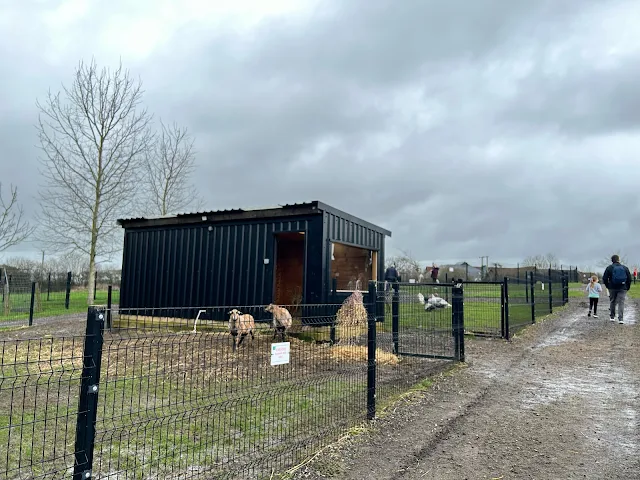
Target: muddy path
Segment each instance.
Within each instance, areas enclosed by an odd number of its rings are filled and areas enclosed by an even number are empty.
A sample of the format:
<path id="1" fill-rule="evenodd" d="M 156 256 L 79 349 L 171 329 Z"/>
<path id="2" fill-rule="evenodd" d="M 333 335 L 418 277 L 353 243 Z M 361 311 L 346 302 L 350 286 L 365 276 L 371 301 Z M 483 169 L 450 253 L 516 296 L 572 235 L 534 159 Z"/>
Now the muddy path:
<path id="1" fill-rule="evenodd" d="M 467 341 L 467 365 L 441 378 L 428 390 L 405 402 L 375 422 L 369 431 L 347 439 L 327 449 L 293 475 L 295 479 L 434 479 L 451 480 L 474 479 L 640 479 L 640 327 L 637 323 L 638 303 L 627 299 L 624 325 L 610 322 L 605 307 L 598 319 L 586 318 L 586 303 L 578 298 L 565 308 L 525 331 L 508 343 L 500 340 L 479 339 Z"/>

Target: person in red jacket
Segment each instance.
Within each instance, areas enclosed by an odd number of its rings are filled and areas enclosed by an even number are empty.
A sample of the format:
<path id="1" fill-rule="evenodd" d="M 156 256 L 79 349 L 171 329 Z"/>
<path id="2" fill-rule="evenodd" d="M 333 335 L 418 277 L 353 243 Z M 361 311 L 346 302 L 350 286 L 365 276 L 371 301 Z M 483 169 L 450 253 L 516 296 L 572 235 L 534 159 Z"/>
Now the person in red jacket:
<path id="1" fill-rule="evenodd" d="M 439 267 L 434 263 L 433 263 L 431 271 L 431 278 L 434 284 L 435 283 L 439 283 L 438 276 L 439 271 Z"/>

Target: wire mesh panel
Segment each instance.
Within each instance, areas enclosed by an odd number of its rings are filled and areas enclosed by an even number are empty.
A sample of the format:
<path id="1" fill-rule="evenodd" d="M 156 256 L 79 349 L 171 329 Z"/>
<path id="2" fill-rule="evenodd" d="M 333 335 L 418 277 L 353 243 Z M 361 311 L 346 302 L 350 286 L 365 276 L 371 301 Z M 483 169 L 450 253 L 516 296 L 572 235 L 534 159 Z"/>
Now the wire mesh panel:
<path id="1" fill-rule="evenodd" d="M 508 338 L 518 330 L 533 323 L 531 296 L 531 288 L 530 275 L 527 275 L 519 279 L 510 278 L 506 279 L 507 285 L 507 295 L 508 307 L 506 311 L 508 318 L 506 325 L 509 329 Z"/>
<path id="2" fill-rule="evenodd" d="M 0 268 L 0 326 L 6 321 L 28 320 L 31 304 L 32 283 L 30 277 L 17 274 L 9 274 Z"/>
<path id="3" fill-rule="evenodd" d="M 378 318 L 376 342 L 377 346 L 376 357 L 377 370 L 376 395 L 381 407 L 388 405 L 396 396 L 421 383 L 429 382 L 429 378 L 446 367 L 455 356 L 455 343 L 452 326 L 452 285 L 440 284 L 435 285 L 404 283 L 393 285 L 382 283 L 377 286 L 377 312 L 382 313 L 382 317 Z"/>
<path id="4" fill-rule="evenodd" d="M 502 292 L 502 284 L 499 282 L 469 282 L 464 284 L 464 314 L 465 330 L 476 335 L 501 336 L 502 332 L 502 307 L 503 303 Z"/>
<path id="5" fill-rule="evenodd" d="M 564 288 L 564 276 L 556 276 L 553 280 L 551 288 L 552 296 L 552 303 L 554 308 L 558 308 L 564 305 L 564 295 L 565 297 Z"/>
<path id="6" fill-rule="evenodd" d="M 378 302 L 385 302 L 385 314 L 383 324 L 378 326 L 378 337 L 382 343 L 392 343 L 398 354 L 408 356 L 412 355 L 428 357 L 450 359 L 454 358 L 454 345 L 452 329 L 452 285 L 446 284 L 429 284 L 401 283 L 394 287 L 385 290 L 385 283 L 380 283 L 378 290 Z M 390 296 L 392 300 L 390 309 L 387 301 Z M 395 295 L 397 308 L 393 306 Z"/>
<path id="7" fill-rule="evenodd" d="M 231 330 L 229 322 L 231 307 L 209 311 L 205 320 L 185 317 L 186 310 L 112 311 L 113 330 L 105 334 L 94 463 L 94 473 L 103 478 L 176 478 L 266 478 L 289 467 L 366 417 L 367 343 L 367 311 L 361 300 L 348 304 L 287 306 L 293 323 L 283 331 L 272 329 L 270 323 L 256 322 L 252 329 L 249 319 L 235 319 Z M 235 308 L 243 314 L 256 308 Z"/>
<path id="8" fill-rule="evenodd" d="M 5 326 L 42 322 L 65 317 L 86 315 L 88 304 L 95 303 L 105 304 L 107 300 L 107 286 L 99 284 L 93 298 L 88 298 L 88 288 L 84 285 L 76 285 L 76 279 L 68 272 L 48 272 L 35 274 L 14 269 L 10 270 L 0 269 L 0 327 Z M 112 292 L 112 303 L 117 304 L 119 300 L 119 289 L 115 288 Z"/>
<path id="9" fill-rule="evenodd" d="M 76 424 L 78 413 L 78 401 L 83 369 L 83 349 L 85 336 L 65 338 L 45 338 L 22 340 L 0 340 L 0 477 L 8 480 L 70 478 L 73 471 L 75 447 Z"/>
<path id="10" fill-rule="evenodd" d="M 552 299 L 549 292 L 550 281 L 548 277 L 539 275 L 534 277 L 534 291 L 535 313 L 536 318 L 552 313 Z"/>

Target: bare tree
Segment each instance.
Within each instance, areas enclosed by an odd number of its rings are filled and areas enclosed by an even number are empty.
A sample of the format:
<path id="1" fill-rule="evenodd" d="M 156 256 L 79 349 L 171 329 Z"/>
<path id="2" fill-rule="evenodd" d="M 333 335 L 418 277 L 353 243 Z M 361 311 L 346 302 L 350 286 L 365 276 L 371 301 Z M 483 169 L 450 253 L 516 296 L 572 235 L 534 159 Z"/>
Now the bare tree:
<path id="1" fill-rule="evenodd" d="M 28 238 L 34 231 L 34 227 L 30 226 L 28 221 L 23 218 L 24 213 L 22 207 L 18 202 L 18 192 L 17 188 L 10 184 L 10 191 L 8 200 L 5 199 L 2 193 L 2 183 L 0 183 L 0 253 L 9 248 L 19 244 Z"/>
<path id="2" fill-rule="evenodd" d="M 186 128 L 181 128 L 175 123 L 169 126 L 160 121 L 161 129 L 154 145 L 146 154 L 145 163 L 146 182 L 148 186 L 151 208 L 149 213 L 162 216 L 183 211 L 189 208 L 200 208 L 203 203 L 195 189 L 189 182 L 191 176 L 195 168 L 195 153 L 193 148 L 194 142 Z"/>
<path id="3" fill-rule="evenodd" d="M 619 256 L 620 260 L 621 263 L 627 265 L 629 259 L 626 253 L 621 251 L 621 249 L 618 249 L 618 250 L 605 258 L 598 262 L 598 266 L 604 268 L 605 268 L 611 264 L 611 256 L 613 256 L 613 254 L 617 254 Z"/>
<path id="4" fill-rule="evenodd" d="M 385 268 L 387 268 L 394 263 L 398 273 L 404 281 L 408 280 L 410 278 L 418 277 L 422 269 L 418 260 L 414 258 L 411 252 L 401 250 L 399 255 L 393 256 L 386 260 L 386 264 Z"/>
<path id="5" fill-rule="evenodd" d="M 556 255 L 552 253 L 548 253 L 545 255 L 539 254 L 525 258 L 522 263 L 522 266 L 527 267 L 531 267 L 536 266 L 539 268 L 557 268 L 558 264 L 558 259 Z"/>
<path id="6" fill-rule="evenodd" d="M 79 251 L 88 256 L 89 279 L 94 275 L 97 257 L 109 256 L 121 249 L 118 241 L 120 230 L 116 223 L 117 216 L 132 213 L 138 193 L 140 167 L 153 138 L 149 130 L 151 116 L 140 105 L 143 92 L 141 82 L 133 80 L 121 65 L 114 71 L 99 69 L 94 60 L 87 66 L 81 61 L 75 72 L 72 85 L 57 94 L 48 93 L 44 104 L 36 102 L 40 112 L 37 126 L 42 153 L 43 175 L 47 183 L 40 193 L 40 241 L 60 252 Z M 89 282 L 88 303 L 93 299 L 93 283 Z"/>

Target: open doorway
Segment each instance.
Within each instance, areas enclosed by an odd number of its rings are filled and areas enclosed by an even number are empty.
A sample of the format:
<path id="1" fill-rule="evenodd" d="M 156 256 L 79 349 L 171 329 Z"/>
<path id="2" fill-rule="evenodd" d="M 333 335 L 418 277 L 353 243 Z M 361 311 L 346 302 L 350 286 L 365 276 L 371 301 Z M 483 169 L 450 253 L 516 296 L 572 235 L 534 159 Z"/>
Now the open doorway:
<path id="1" fill-rule="evenodd" d="M 304 270 L 305 256 L 305 236 L 303 232 L 288 233 L 276 234 L 276 260 L 274 276 L 274 302 L 279 305 L 300 305 L 303 301 Z"/>

